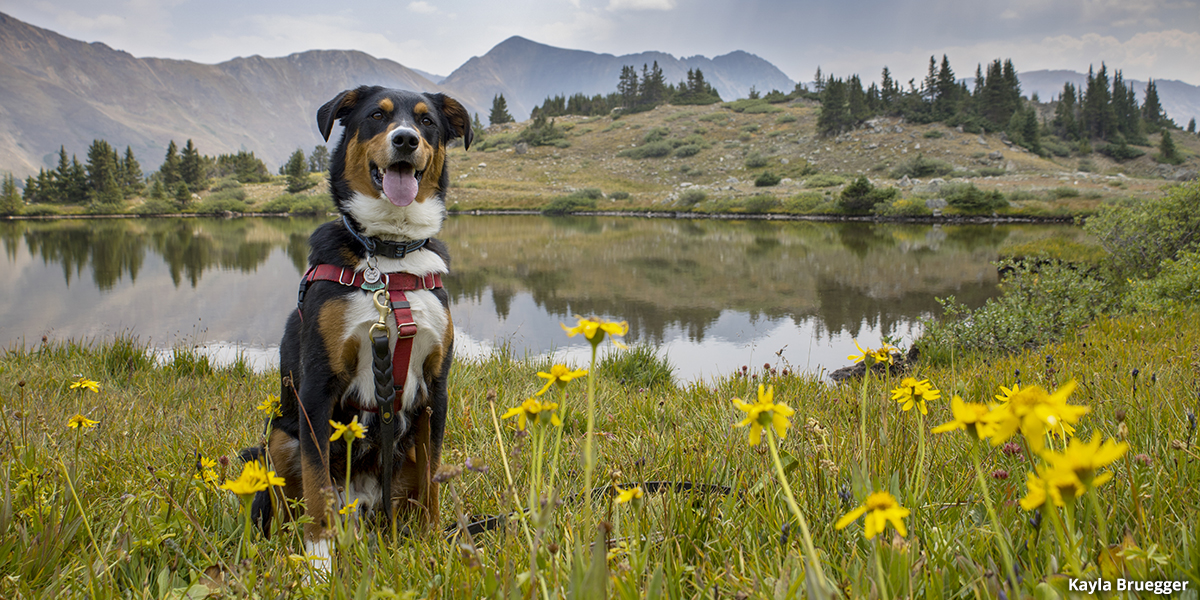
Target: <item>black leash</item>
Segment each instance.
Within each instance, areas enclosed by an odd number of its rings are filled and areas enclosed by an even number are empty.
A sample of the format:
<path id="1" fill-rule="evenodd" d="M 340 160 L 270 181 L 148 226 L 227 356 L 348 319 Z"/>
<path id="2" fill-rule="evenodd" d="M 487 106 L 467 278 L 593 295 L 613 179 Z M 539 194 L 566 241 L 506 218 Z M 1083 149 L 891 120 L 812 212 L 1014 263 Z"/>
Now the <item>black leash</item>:
<path id="1" fill-rule="evenodd" d="M 668 491 L 680 492 L 695 491 L 707 494 L 727 495 L 733 490 L 728 486 L 710 484 L 696 483 L 688 481 L 649 481 L 623 486 L 623 489 L 640 486 L 645 494 L 653 494 Z M 466 524 L 465 531 L 472 536 L 503 527 L 509 519 L 518 515 L 516 511 L 507 514 L 497 515 L 474 516 L 474 521 Z M 610 485 L 595 487 L 590 492 L 591 500 L 595 500 L 614 493 L 614 486 Z M 452 539 L 463 532 L 461 527 L 457 523 L 444 529 L 447 539 Z M 585 495 L 581 492 L 567 498 L 566 502 L 573 503 L 581 499 Z"/>
<path id="2" fill-rule="evenodd" d="M 396 431 L 395 404 L 395 383 L 393 377 L 393 366 L 385 318 L 381 313 L 380 322 L 372 326 L 370 332 L 373 354 L 372 364 L 375 388 L 375 395 L 380 416 L 381 487 L 384 506 L 385 522 L 390 529 L 393 517 L 392 490 Z M 350 483 L 348 480 L 345 484 L 348 491 Z M 347 462 L 353 457 L 347 456 Z"/>

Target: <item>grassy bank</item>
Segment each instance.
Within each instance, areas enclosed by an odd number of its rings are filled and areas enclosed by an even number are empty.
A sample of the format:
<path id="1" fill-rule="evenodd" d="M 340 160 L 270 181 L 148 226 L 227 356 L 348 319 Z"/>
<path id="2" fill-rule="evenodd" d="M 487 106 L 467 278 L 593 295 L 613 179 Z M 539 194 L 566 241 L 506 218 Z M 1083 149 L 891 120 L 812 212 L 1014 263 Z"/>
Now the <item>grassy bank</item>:
<path id="1" fill-rule="evenodd" d="M 916 374 L 942 390 L 942 400 L 928 403 L 924 485 L 917 484 L 919 420 L 889 398 L 900 376 L 873 377 L 863 392 L 858 383 L 831 385 L 778 365 L 705 383 L 678 386 L 641 371 L 642 360 L 617 360 L 597 373 L 597 482 L 685 481 L 730 487 L 730 493 L 662 493 L 617 506 L 609 496 L 593 503 L 597 519 L 611 525 L 607 551 L 597 562 L 614 597 L 775 597 L 801 586 L 801 544 L 763 448 L 749 446 L 731 398 L 754 399 L 758 383 L 772 384 L 776 400 L 797 410 L 782 445 L 782 464 L 808 522 L 827 577 L 851 597 L 876 596 L 882 583 L 890 597 L 997 597 L 1002 554 L 974 479 L 967 436 L 928 433 L 931 426 L 952 420 L 947 397 L 987 402 L 1004 386 L 1059 388 L 1073 379 L 1079 384 L 1069 402 L 1091 408 L 1077 425 L 1076 438 L 1113 437 L 1129 443 L 1129 453 L 1111 466 L 1113 480 L 1097 488 L 1102 516 L 1087 502 L 1077 501 L 1071 540 L 1057 540 L 1049 521 L 1019 507 L 1030 465 L 1028 454 L 986 445 L 981 456 L 1001 530 L 1012 544 L 1023 594 L 1064 595 L 1075 562 L 1086 579 L 1122 577 L 1200 581 L 1200 511 L 1194 501 L 1200 476 L 1196 445 L 1197 373 L 1192 354 L 1200 342 L 1196 309 L 1165 315 L 1103 318 L 1059 343 L 1001 358 L 957 359 L 944 366 L 921 366 Z M 156 367 L 136 340 L 96 345 L 54 345 L 6 353 L 0 361 L 0 395 L 4 403 L 4 508 L 0 520 L 0 593 L 5 597 L 201 597 L 209 592 L 267 597 L 300 593 L 334 597 L 458 597 L 543 595 L 530 577 L 529 547 L 519 524 L 454 543 L 428 531 L 379 545 L 376 530 L 351 526 L 331 578 L 308 577 L 301 541 L 288 527 L 267 541 L 253 531 L 245 547 L 238 499 L 215 485 L 239 474 L 238 449 L 260 442 L 263 418 L 254 408 L 277 389 L 277 373 L 255 374 L 239 366 L 214 370 L 204 359 L 181 351 L 170 364 Z M 462 514 L 499 514 L 511 511 L 503 458 L 508 457 L 516 490 L 527 490 L 534 438 L 502 422 L 503 455 L 492 422 L 489 394 L 494 393 L 497 412 L 519 404 L 538 390 L 550 365 L 497 356 L 454 367 L 445 463 L 470 467 L 443 485 L 442 512 L 445 523 Z M 579 596 L 591 561 L 580 564 L 577 544 L 595 539 L 595 529 L 584 527 L 584 504 L 565 500 L 544 531 L 537 567 L 541 584 L 551 594 Z M 868 542 L 859 524 L 835 531 L 833 523 L 875 489 L 888 490 L 909 510 L 906 538 L 886 533 Z M 565 388 L 561 499 L 582 488 L 581 450 L 585 428 L 583 381 Z M 867 446 L 860 447 L 858 398 L 866 398 Z M 94 427 L 69 428 L 75 414 L 98 421 Z M 96 381 L 100 391 L 71 387 L 82 377 Z M 1098 519 L 1107 523 L 1108 551 L 1099 538 Z M 865 455 L 870 482 L 857 474 Z"/>

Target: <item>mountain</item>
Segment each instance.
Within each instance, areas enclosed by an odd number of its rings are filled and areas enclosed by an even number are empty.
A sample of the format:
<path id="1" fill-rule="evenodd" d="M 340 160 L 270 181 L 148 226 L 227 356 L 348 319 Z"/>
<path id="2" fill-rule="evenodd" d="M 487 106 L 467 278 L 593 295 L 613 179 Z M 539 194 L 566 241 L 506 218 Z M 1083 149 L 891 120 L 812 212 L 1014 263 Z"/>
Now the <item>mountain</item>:
<path id="1" fill-rule="evenodd" d="M 1168 117 L 1181 127 L 1186 127 L 1188 120 L 1194 118 L 1200 119 L 1200 87 L 1176 80 L 1154 79 L 1160 102 Z M 1028 97 L 1037 92 L 1040 101 L 1046 102 L 1061 95 L 1065 83 L 1071 82 L 1078 90 L 1086 90 L 1087 75 L 1069 70 L 1039 70 L 1019 73 L 1018 77 L 1020 82 L 1022 94 Z M 1133 89 L 1140 104 L 1144 97 L 1146 82 L 1127 78 L 1125 83 Z M 1113 73 L 1110 68 L 1109 72 L 1110 84 Z"/>
<path id="2" fill-rule="evenodd" d="M 316 108 L 343 90 L 364 83 L 435 91 L 439 86 L 403 65 L 355 51 L 310 51 L 279 58 L 247 57 L 212 65 L 188 61 L 135 57 L 101 43 L 85 43 L 27 24 L 0 12 L 0 172 L 11 171 L 21 177 L 55 165 L 60 144 L 82 161 L 93 139 L 106 139 L 120 151 L 130 145 L 146 170 L 156 169 L 171 138 L 181 145 L 190 138 L 202 153 L 212 155 L 249 150 L 270 163 L 281 164 L 298 147 L 308 152 L 321 141 L 315 122 Z"/>
<path id="3" fill-rule="evenodd" d="M 643 65 L 658 63 L 668 84 L 685 81 L 688 69 L 699 68 L 724 100 L 746 97 L 752 86 L 763 92 L 778 89 L 787 93 L 796 84 L 771 63 L 752 54 L 737 51 L 710 59 L 702 56 L 679 58 L 660 52 L 645 52 L 620 56 L 553 47 L 515 36 L 502 42 L 481 57 L 473 57 L 440 82 L 445 88 L 459 91 L 485 102 L 489 111 L 491 99 L 498 94 L 504 94 L 510 113 L 518 120 L 527 119 L 533 107 L 539 105 L 549 96 L 582 93 L 589 95 L 615 92 L 622 67 L 632 64 L 640 73 Z M 486 112 L 480 116 L 486 122 Z"/>

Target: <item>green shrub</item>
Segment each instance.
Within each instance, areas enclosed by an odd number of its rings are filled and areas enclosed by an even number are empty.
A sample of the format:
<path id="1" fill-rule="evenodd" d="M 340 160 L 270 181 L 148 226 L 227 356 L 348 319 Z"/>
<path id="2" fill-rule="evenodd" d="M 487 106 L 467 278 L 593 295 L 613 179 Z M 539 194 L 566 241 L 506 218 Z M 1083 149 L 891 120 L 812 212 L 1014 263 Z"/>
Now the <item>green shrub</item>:
<path id="1" fill-rule="evenodd" d="M 747 133 L 754 133 L 759 132 L 761 128 L 759 124 L 755 123 L 751 123 L 741 127 L 740 130 Z"/>
<path id="2" fill-rule="evenodd" d="M 844 188 L 838 198 L 838 206 L 841 211 L 850 214 L 866 214 L 872 212 L 877 204 L 884 203 L 889 203 L 899 194 L 899 190 L 893 187 L 885 188 L 877 188 L 864 176 L 860 176 Z"/>
<path id="3" fill-rule="evenodd" d="M 337 211 L 329 194 L 311 195 L 282 194 L 269 201 L 258 209 L 262 212 L 273 213 L 312 214 L 324 214 Z"/>
<path id="4" fill-rule="evenodd" d="M 772 195 L 768 194 L 763 194 L 749 197 L 741 203 L 745 213 L 759 214 L 766 213 L 779 208 L 782 204 L 779 199 Z"/>
<path id="5" fill-rule="evenodd" d="M 141 205 L 134 208 L 132 213 L 142 215 L 157 215 L 172 214 L 180 212 L 178 207 L 171 201 L 164 199 L 150 199 Z"/>
<path id="6" fill-rule="evenodd" d="M 961 211 L 971 213 L 990 212 L 1009 206 L 1003 195 L 998 190 L 982 191 L 973 184 L 965 183 L 953 183 L 943 187 L 941 194 L 949 205 Z"/>
<path id="7" fill-rule="evenodd" d="M 1007 172 L 1004 168 L 1000 167 L 984 167 L 979 169 L 979 174 L 982 176 L 992 176 L 990 177 L 1003 176 Z"/>
<path id="8" fill-rule="evenodd" d="M 732 117 L 726 114 L 718 112 L 715 112 L 699 117 L 699 120 L 705 122 L 714 123 L 718 121 L 725 122 L 731 121 Z"/>
<path id="9" fill-rule="evenodd" d="M 248 211 L 248 204 L 244 201 L 233 197 L 229 197 L 213 194 L 197 203 L 189 206 L 184 210 L 187 212 L 202 214 L 219 214 L 229 212 L 239 213 Z"/>
<path id="10" fill-rule="evenodd" d="M 785 114 L 780 116 L 775 120 L 776 124 L 783 124 L 795 122 L 799 119 L 795 116 L 790 114 Z"/>
<path id="11" fill-rule="evenodd" d="M 1036 347 L 1056 341 L 1113 308 L 1116 296 L 1105 281 L 1071 266 L 1053 262 L 1041 264 L 1034 267 L 1009 261 L 1001 261 L 1001 270 L 1008 273 L 1001 285 L 1002 295 L 988 300 L 981 308 L 973 310 L 951 297 L 938 300 L 945 312 L 936 321 L 925 321 L 925 332 L 917 343 L 922 355 L 936 362 L 948 362 L 955 353 L 961 356 L 965 351 L 1010 352 Z"/>
<path id="12" fill-rule="evenodd" d="M 1053 136 L 1047 136 L 1040 139 L 1041 147 L 1055 156 L 1062 157 L 1067 157 L 1071 155 L 1072 149 L 1068 144 Z"/>
<path id="13" fill-rule="evenodd" d="M 745 167 L 749 169 L 761 168 L 766 166 L 770 163 L 768 158 L 756 152 L 747 157 L 744 162 Z"/>
<path id="14" fill-rule="evenodd" d="M 707 193 L 703 190 L 691 188 L 681 193 L 679 197 L 679 204 L 690 207 L 700 203 L 707 199 Z"/>
<path id="15" fill-rule="evenodd" d="M 1118 138 L 1116 142 L 1107 144 L 1096 148 L 1096 151 L 1106 155 L 1115 160 L 1123 162 L 1143 156 L 1145 152 L 1132 147 L 1127 144 L 1122 140 Z"/>
<path id="16" fill-rule="evenodd" d="M 1155 275 L 1166 260 L 1177 260 L 1182 253 L 1200 250 L 1200 180 L 1181 185 L 1173 186 L 1162 199 L 1130 200 L 1100 207 L 1099 214 L 1086 220 L 1085 230 L 1094 235 L 1111 255 L 1110 262 L 1121 277 L 1151 278 Z"/>
<path id="17" fill-rule="evenodd" d="M 923 137 L 929 139 L 938 139 L 943 138 L 945 134 L 941 130 L 935 129 L 931 129 L 924 132 Z"/>
<path id="18" fill-rule="evenodd" d="M 807 192 L 803 192 L 785 199 L 782 203 L 784 210 L 801 214 L 825 212 L 826 213 L 833 212 L 835 205 L 832 200 L 820 193 L 811 191 Z"/>
<path id="19" fill-rule="evenodd" d="M 616 191 L 609 194 L 610 199 L 615 200 L 625 200 L 630 198 L 630 193 L 623 191 Z"/>
<path id="20" fill-rule="evenodd" d="M 553 200 L 541 209 L 542 215 L 559 216 L 578 211 L 588 211 L 597 209 L 597 199 L 588 197 L 579 192 L 570 195 L 557 198 Z"/>
<path id="21" fill-rule="evenodd" d="M 1058 199 L 1079 197 L 1080 194 L 1078 190 L 1070 187 L 1058 187 L 1048 191 L 1048 196 L 1054 199 Z"/>
<path id="22" fill-rule="evenodd" d="M 24 216 L 59 216 L 64 212 L 58 207 L 52 205 L 42 204 L 31 204 L 22 208 L 21 213 Z"/>
<path id="23" fill-rule="evenodd" d="M 954 166 L 944 161 L 924 157 L 922 153 L 917 156 L 897 166 L 890 174 L 892 178 L 899 179 L 905 176 L 912 178 L 939 177 L 948 175 L 954 171 Z"/>
<path id="24" fill-rule="evenodd" d="M 623 157 L 639 159 L 664 157 L 670 155 L 674 149 L 672 145 L 669 141 L 662 140 L 648 144 L 622 150 L 616 155 Z"/>
<path id="25" fill-rule="evenodd" d="M 1168 259 L 1162 262 L 1160 272 L 1152 279 L 1133 281 L 1125 299 L 1128 306 L 1136 310 L 1161 311 L 1172 309 L 1180 305 L 1191 305 L 1200 304 L 1200 252 L 1194 251 L 1181 252 L 1177 260 Z"/>
<path id="26" fill-rule="evenodd" d="M 655 127 L 648 131 L 644 136 L 642 140 L 643 145 L 665 140 L 670 135 L 670 130 L 665 127 Z"/>
<path id="27" fill-rule="evenodd" d="M 771 187 L 779 184 L 781 180 L 781 177 L 770 171 L 765 171 L 757 176 L 754 183 L 756 187 Z"/>
<path id="28" fill-rule="evenodd" d="M 242 188 L 242 184 L 233 176 L 228 176 L 216 180 L 210 189 L 213 192 L 219 192 L 232 189 L 238 189 Z"/>
<path id="29" fill-rule="evenodd" d="M 1093 173 L 1096 172 L 1096 166 L 1094 162 L 1089 158 L 1083 158 L 1079 160 L 1077 168 L 1078 171 L 1089 173 Z"/>
<path id="30" fill-rule="evenodd" d="M 822 174 L 818 173 L 809 177 L 804 183 L 806 187 L 815 188 L 821 188 L 832 187 L 844 184 L 846 180 L 844 177 L 832 174 Z"/>
<path id="31" fill-rule="evenodd" d="M 691 157 L 701 152 L 702 148 L 700 145 L 692 144 L 686 144 L 678 147 L 674 150 L 674 156 L 681 158 Z"/>

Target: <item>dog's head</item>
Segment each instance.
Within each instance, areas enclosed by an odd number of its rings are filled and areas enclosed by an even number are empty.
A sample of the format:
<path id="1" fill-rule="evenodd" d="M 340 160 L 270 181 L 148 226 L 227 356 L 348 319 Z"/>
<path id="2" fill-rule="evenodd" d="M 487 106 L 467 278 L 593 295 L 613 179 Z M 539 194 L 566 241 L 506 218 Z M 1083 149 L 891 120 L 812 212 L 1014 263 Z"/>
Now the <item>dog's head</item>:
<path id="1" fill-rule="evenodd" d="M 341 93 L 317 110 L 317 122 L 321 133 L 327 141 L 337 120 L 344 128 L 341 140 L 333 152 L 330 171 L 331 193 L 340 211 L 351 216 L 367 235 L 416 239 L 433 235 L 438 230 L 445 213 L 444 196 L 449 180 L 446 164 L 446 147 L 451 140 L 461 138 L 466 149 L 473 139 L 469 115 L 460 103 L 440 93 L 427 94 L 376 87 L 361 86 Z"/>

